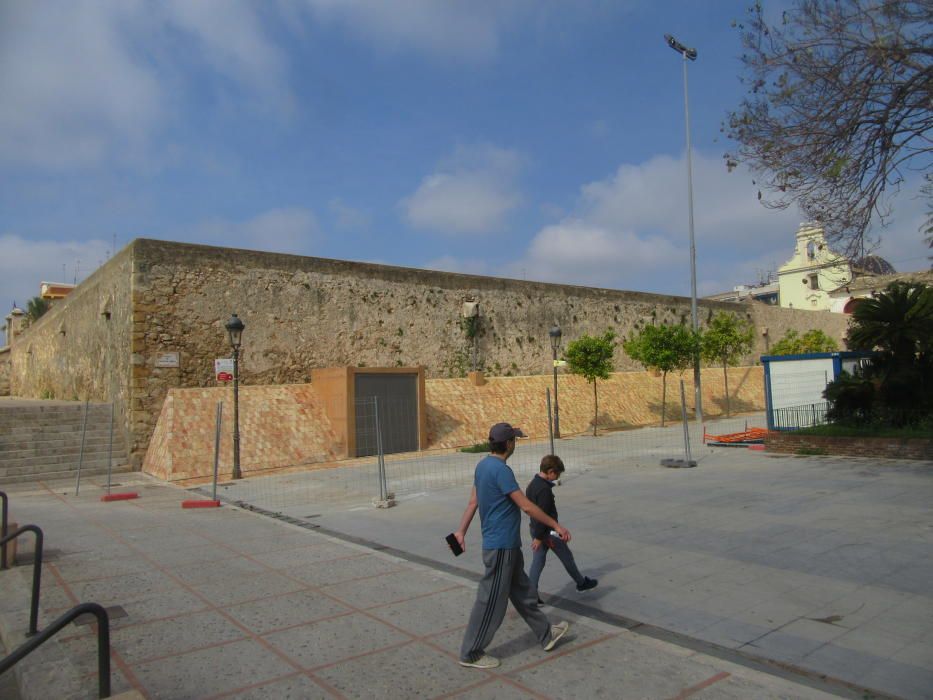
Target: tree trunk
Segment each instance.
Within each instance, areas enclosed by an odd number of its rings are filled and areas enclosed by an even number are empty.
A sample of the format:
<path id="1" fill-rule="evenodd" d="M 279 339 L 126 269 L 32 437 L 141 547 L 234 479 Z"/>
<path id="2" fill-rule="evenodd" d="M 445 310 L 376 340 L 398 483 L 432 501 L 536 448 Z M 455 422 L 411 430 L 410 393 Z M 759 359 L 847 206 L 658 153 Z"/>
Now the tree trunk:
<path id="1" fill-rule="evenodd" d="M 731 412 L 729 390 L 728 382 L 727 363 L 725 357 L 723 359 L 724 383 L 725 388 L 726 410 L 726 416 L 730 418 Z"/>
<path id="2" fill-rule="evenodd" d="M 593 435 L 595 438 L 597 434 L 598 414 L 598 405 L 597 384 L 595 378 L 593 382 L 594 388 L 594 408 L 595 410 L 593 426 Z"/>
<path id="3" fill-rule="evenodd" d="M 667 372 L 666 371 L 662 373 L 662 399 L 661 422 L 661 427 L 665 427 L 666 400 L 666 376 Z"/>

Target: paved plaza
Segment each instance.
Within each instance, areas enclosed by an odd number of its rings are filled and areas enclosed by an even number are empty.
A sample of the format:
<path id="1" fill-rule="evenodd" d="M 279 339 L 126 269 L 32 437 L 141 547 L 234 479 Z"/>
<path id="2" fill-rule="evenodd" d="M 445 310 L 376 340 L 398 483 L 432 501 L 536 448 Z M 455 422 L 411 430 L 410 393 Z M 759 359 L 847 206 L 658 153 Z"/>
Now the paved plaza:
<path id="1" fill-rule="evenodd" d="M 369 504 L 306 503 L 274 517 L 233 507 L 184 511 L 179 504 L 192 494 L 136 474 L 120 476 L 122 486 L 141 493 L 136 501 L 101 503 L 101 486 L 88 481 L 75 498 L 72 483 L 34 483 L 6 487 L 15 521 L 38 523 L 47 535 L 40 628 L 78 601 L 117 606 L 112 624 L 113 692 L 134 689 L 149 698 L 444 698 L 706 698 L 933 697 L 933 516 L 933 471 L 930 464 L 768 456 L 743 450 L 721 450 L 691 470 L 670 470 L 644 463 L 573 470 L 556 491 L 562 522 L 571 529 L 578 564 L 601 585 L 583 597 L 576 593 L 557 561 L 549 562 L 541 582 L 550 617 L 571 620 L 571 635 L 550 654 L 542 652 L 520 619 L 510 614 L 489 650 L 504 662 L 493 672 L 459 668 L 455 660 L 480 569 L 478 523 L 471 529 L 467 554 L 454 560 L 442 539 L 457 524 L 469 491 L 461 487 L 404 496 L 395 508 L 380 511 Z M 95 637 L 91 625 L 69 626 L 40 652 L 18 665 L 26 699 L 95 697 Z M 27 623 L 31 566 L 0 572 L 0 626 L 8 649 L 20 643 Z"/>

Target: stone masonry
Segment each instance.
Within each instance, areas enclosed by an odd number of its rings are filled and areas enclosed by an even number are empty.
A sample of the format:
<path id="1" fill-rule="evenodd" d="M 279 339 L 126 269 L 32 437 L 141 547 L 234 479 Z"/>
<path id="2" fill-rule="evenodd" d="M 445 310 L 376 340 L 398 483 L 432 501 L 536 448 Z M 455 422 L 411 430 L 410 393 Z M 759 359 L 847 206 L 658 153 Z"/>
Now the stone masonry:
<path id="1" fill-rule="evenodd" d="M 596 334 L 612 328 L 620 339 L 648 323 L 690 322 L 689 298 L 565 285 L 558 285 L 150 240 L 136 239 L 81 284 L 74 292 L 23 333 L 11 348 L 11 392 L 17 396 L 116 400 L 119 422 L 127 432 L 132 462 L 139 469 L 169 389 L 214 386 L 213 360 L 231 355 L 223 324 L 235 312 L 245 323 L 240 379 L 245 386 L 308 383 L 312 369 L 331 366 L 424 366 L 428 378 L 461 377 L 470 369 L 471 343 L 461 323 L 461 307 L 468 297 L 481 305 L 476 347 L 480 366 L 488 376 L 547 375 L 552 355 L 546 330 L 557 321 L 563 330 L 565 344 L 585 333 Z M 748 319 L 756 330 L 756 346 L 743 363 L 751 366 L 789 328 L 802 332 L 819 327 L 839 341 L 845 332 L 846 317 L 751 304 L 699 301 L 701 324 L 721 309 Z M 616 354 L 616 371 L 638 369 L 620 350 Z M 178 353 L 178 367 L 156 366 L 169 353 Z"/>

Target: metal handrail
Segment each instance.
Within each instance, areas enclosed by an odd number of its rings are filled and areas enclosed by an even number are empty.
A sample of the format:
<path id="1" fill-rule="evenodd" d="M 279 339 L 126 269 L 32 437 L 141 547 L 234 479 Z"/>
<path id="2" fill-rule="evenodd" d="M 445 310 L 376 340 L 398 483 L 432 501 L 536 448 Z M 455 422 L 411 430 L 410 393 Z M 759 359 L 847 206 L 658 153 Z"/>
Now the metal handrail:
<path id="1" fill-rule="evenodd" d="M 94 614 L 98 622 L 98 672 L 99 698 L 109 698 L 111 693 L 110 676 L 110 660 L 109 617 L 107 611 L 100 605 L 96 603 L 82 603 L 72 608 L 54 621 L 40 633 L 27 641 L 6 657 L 0 660 L 0 673 L 5 672 L 29 654 L 79 616 L 86 613 Z"/>
<path id="2" fill-rule="evenodd" d="M 8 533 L 8 510 L 9 504 L 7 494 L 0 490 L 0 503 L 2 503 L 2 514 L 0 514 L 0 538 L 5 538 Z M 0 570 L 7 570 L 7 554 L 5 546 L 0 546 Z"/>
<path id="3" fill-rule="evenodd" d="M 0 548 L 5 547 L 6 543 L 13 540 L 24 532 L 29 531 L 33 532 L 36 537 L 35 551 L 33 565 L 33 579 L 29 630 L 26 636 L 31 636 L 37 634 L 38 614 L 41 577 L 41 569 L 43 557 L 43 546 L 44 536 L 41 529 L 34 525 L 26 525 L 19 528 L 14 532 L 0 538 Z"/>

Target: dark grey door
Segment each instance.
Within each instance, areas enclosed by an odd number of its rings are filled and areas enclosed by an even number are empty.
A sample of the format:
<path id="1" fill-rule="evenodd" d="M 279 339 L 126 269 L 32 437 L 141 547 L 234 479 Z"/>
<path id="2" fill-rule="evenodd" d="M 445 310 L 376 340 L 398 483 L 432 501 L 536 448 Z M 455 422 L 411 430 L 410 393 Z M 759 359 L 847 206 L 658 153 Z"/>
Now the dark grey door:
<path id="1" fill-rule="evenodd" d="M 380 428 L 384 454 L 419 450 L 417 374 L 370 374 L 356 373 L 355 378 L 355 400 L 356 456 L 366 456 L 377 454 L 376 414 Z"/>

